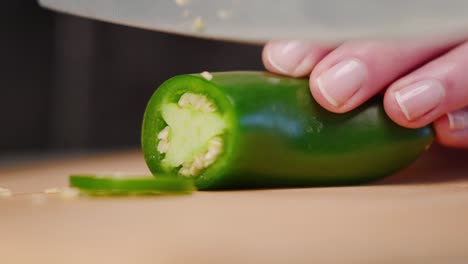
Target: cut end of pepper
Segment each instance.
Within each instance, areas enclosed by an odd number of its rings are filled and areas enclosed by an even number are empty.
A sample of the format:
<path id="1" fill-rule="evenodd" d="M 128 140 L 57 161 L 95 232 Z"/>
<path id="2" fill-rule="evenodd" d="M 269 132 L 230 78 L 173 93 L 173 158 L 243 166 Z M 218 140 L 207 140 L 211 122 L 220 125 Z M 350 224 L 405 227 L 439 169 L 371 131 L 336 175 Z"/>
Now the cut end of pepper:
<path id="1" fill-rule="evenodd" d="M 176 169 L 180 175 L 193 177 L 200 175 L 202 171 L 212 165 L 222 153 L 224 144 L 223 135 L 226 128 L 226 122 L 214 102 L 204 95 L 187 92 L 181 96 L 177 102 L 171 102 L 164 104 L 161 108 L 162 117 L 166 125 L 157 135 L 157 149 L 159 153 L 164 155 L 161 164 L 168 169 Z"/>

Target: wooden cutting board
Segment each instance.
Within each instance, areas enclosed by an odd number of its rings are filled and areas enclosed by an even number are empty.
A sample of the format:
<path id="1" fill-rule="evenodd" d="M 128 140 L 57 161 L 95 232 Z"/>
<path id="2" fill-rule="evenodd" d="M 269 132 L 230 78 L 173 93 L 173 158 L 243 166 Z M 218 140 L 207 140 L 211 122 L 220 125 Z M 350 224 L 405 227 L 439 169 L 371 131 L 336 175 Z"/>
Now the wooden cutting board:
<path id="1" fill-rule="evenodd" d="M 218 192 L 198 192 L 190 196 L 172 197 L 120 198 L 92 198 L 62 199 L 59 195 L 41 194 L 45 188 L 67 186 L 68 174 L 79 172 L 119 171 L 147 172 L 142 156 L 136 151 L 58 160 L 0 169 L 0 186 L 11 189 L 14 193 L 12 197 L 0 199 L 0 263 L 139 263 L 342 263 L 468 263 L 468 151 L 450 150 L 435 147 L 411 166 L 398 174 L 372 185 L 348 187 Z"/>

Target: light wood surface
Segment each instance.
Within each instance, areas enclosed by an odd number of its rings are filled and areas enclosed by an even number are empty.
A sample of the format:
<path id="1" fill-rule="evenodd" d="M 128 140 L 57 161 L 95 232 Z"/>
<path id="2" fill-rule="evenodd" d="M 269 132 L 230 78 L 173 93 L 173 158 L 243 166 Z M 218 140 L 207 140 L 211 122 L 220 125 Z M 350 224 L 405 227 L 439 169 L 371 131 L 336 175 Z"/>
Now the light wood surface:
<path id="1" fill-rule="evenodd" d="M 47 195 L 40 193 L 46 188 L 66 186 L 69 173 L 111 171 L 148 172 L 139 152 L 125 152 L 51 161 L 0 169 L 0 187 L 9 188 L 14 192 L 12 197 L 0 199 L 0 263 L 139 263 L 356 263 L 468 263 L 468 151 L 450 150 L 435 147 L 417 162 L 400 173 L 373 185 L 345 187 L 220 192 L 198 192 L 190 196 L 174 197 L 118 198 L 81 198 L 65 200 L 58 195 Z"/>

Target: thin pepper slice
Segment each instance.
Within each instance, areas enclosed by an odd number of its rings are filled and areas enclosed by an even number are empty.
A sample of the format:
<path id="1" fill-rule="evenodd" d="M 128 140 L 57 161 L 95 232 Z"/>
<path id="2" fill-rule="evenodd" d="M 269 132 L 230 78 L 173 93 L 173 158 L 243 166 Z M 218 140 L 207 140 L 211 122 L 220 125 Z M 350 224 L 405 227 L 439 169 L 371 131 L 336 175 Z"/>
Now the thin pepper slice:
<path id="1" fill-rule="evenodd" d="M 191 194 L 195 189 L 192 180 L 187 178 L 173 177 L 160 177 L 132 175 L 126 174 L 108 173 L 103 175 L 95 174 L 78 174 L 70 175 L 70 186 L 72 187 L 79 188 L 81 192 L 91 195 L 146 195 L 169 194 Z"/>
<path id="2" fill-rule="evenodd" d="M 388 118 L 382 106 L 382 99 L 377 97 L 347 114 L 336 114 L 323 109 L 311 96 L 308 79 L 289 78 L 263 72 L 223 72 L 211 74 L 209 78 L 196 74 L 174 76 L 162 84 L 150 99 L 144 116 L 142 132 L 142 147 L 147 165 L 154 175 L 162 173 L 178 177 L 193 178 L 198 189 L 222 189 L 323 186 L 356 184 L 366 182 L 390 175 L 412 163 L 433 142 L 433 129 L 429 126 L 418 129 L 411 129 L 400 127 Z"/>

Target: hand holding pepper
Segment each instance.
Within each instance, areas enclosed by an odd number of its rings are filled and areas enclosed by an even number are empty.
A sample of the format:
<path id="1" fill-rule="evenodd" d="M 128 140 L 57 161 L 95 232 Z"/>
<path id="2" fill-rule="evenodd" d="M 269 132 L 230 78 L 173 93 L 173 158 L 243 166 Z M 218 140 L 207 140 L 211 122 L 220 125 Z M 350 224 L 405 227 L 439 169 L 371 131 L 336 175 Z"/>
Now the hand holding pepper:
<path id="1" fill-rule="evenodd" d="M 427 40 L 386 42 L 372 41 L 348 41 L 336 47 L 307 42 L 291 41 L 273 41 L 264 46 L 263 59 L 266 68 L 271 72 L 294 77 L 309 76 L 312 95 L 319 104 L 331 112 L 342 113 L 351 111 L 378 93 L 384 92 L 384 105 L 386 113 L 393 121 L 402 126 L 410 128 L 420 128 L 433 122 L 439 144 L 455 147 L 468 147 L 468 42 L 461 43 L 445 43 Z"/>

